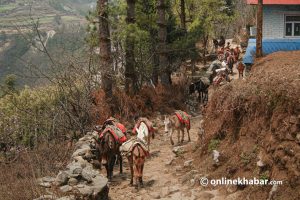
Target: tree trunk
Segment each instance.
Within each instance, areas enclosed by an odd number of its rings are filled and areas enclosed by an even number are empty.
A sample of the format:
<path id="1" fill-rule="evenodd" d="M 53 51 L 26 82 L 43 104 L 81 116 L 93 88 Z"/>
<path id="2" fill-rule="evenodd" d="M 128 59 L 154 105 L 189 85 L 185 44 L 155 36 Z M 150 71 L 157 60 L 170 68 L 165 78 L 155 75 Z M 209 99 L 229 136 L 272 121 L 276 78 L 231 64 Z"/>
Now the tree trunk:
<path id="1" fill-rule="evenodd" d="M 137 85 L 137 78 L 135 70 L 135 66 L 134 47 L 134 38 L 132 35 L 132 33 L 128 32 L 126 38 L 126 55 L 125 74 L 125 79 L 126 77 L 125 84 L 125 88 L 126 92 L 130 92 L 132 88 L 135 93 L 138 90 Z M 127 25 L 130 25 L 135 23 L 135 6 L 136 0 L 127 0 L 127 20 L 126 18 Z"/>
<path id="2" fill-rule="evenodd" d="M 180 7 L 181 11 L 180 16 L 181 23 L 181 27 L 185 32 L 186 30 L 186 15 L 185 4 L 185 0 L 180 0 Z"/>
<path id="3" fill-rule="evenodd" d="M 108 16 L 108 0 L 98 0 L 98 6 L 99 28 L 99 39 L 100 45 L 99 43 L 100 49 L 100 62 L 102 78 L 102 85 L 107 97 L 112 97 L 113 74 L 112 66 L 111 49 L 111 44 L 109 27 Z"/>
<path id="4" fill-rule="evenodd" d="M 157 52 L 156 47 L 157 42 L 156 40 L 157 34 L 155 30 L 151 30 L 150 33 L 152 42 L 151 40 L 151 52 L 154 53 L 154 54 L 152 58 L 152 80 L 155 86 L 159 85 L 158 84 L 159 70 L 159 57 L 157 53 L 155 52 Z"/>
<path id="5" fill-rule="evenodd" d="M 158 38 L 159 42 L 158 43 L 158 50 L 157 48 L 159 55 L 159 69 L 161 73 L 161 83 L 166 86 L 170 85 L 171 84 L 170 79 L 170 72 L 168 68 L 168 64 L 167 47 L 166 43 L 167 37 L 167 33 L 166 16 L 166 5 L 165 0 L 158 0 L 158 6 L 157 4 L 158 14 L 158 21 L 157 23 L 159 28 L 158 33 Z"/>
<path id="6" fill-rule="evenodd" d="M 156 86 L 158 85 L 159 79 L 159 56 L 157 52 L 157 45 L 158 41 L 157 39 L 158 35 L 157 30 L 152 24 L 148 24 L 146 30 L 149 32 L 151 41 L 151 46 L 149 49 L 149 54 L 151 57 L 152 77 L 152 83 Z M 156 4 L 152 4 L 156 1 L 142 0 L 143 7 L 142 12 L 148 16 L 146 20 L 151 21 L 153 16 L 152 15 L 154 11 Z"/>
<path id="7" fill-rule="evenodd" d="M 262 57 L 263 52 L 262 51 L 262 43 L 263 21 L 263 0 L 258 0 L 257 18 L 257 28 L 256 45 L 256 58 Z"/>
<path id="8" fill-rule="evenodd" d="M 205 66 L 207 62 L 206 59 L 206 55 L 207 49 L 208 37 L 209 39 L 208 35 L 205 35 L 203 39 L 203 44 L 204 48 L 203 53 L 203 63 Z"/>

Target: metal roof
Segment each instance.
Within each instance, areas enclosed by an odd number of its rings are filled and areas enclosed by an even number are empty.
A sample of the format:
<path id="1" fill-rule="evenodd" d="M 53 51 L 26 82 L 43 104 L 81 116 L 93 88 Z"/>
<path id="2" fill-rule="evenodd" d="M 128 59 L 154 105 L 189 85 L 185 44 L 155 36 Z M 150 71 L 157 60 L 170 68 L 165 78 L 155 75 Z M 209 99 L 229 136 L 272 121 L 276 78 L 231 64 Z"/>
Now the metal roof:
<path id="1" fill-rule="evenodd" d="M 297 5 L 299 4 L 300 6 L 300 0 L 263 0 L 263 4 L 274 5 Z M 258 0 L 247 0 L 247 4 L 252 4 L 256 5 L 258 2 Z"/>

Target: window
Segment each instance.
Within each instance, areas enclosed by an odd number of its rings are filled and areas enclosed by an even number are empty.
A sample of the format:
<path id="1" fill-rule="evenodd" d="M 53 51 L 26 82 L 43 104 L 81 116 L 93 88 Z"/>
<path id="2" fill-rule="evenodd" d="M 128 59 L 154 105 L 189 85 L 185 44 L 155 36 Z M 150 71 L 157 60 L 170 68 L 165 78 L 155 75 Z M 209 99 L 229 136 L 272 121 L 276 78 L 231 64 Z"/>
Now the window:
<path id="1" fill-rule="evenodd" d="M 293 15 L 291 16 L 285 16 L 285 36 L 300 36 L 300 14 L 299 16 L 297 15 Z"/>

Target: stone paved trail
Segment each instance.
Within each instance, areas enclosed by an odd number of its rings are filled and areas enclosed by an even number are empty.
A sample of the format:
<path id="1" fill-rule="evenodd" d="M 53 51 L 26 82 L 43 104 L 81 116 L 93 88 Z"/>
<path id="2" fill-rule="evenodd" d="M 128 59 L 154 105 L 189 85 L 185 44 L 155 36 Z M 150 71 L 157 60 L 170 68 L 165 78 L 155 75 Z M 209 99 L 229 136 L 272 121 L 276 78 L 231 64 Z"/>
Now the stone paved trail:
<path id="1" fill-rule="evenodd" d="M 152 157 L 146 160 L 144 171 L 144 181 L 145 187 L 137 191 L 129 185 L 129 180 L 130 174 L 127 161 L 125 161 L 124 174 L 120 175 L 118 170 L 118 166 L 114 169 L 115 175 L 110 185 L 110 190 L 109 195 L 112 200 L 127 199 L 125 200 L 134 199 L 140 200 L 161 199 L 179 200 L 212 199 L 225 199 L 223 195 L 222 197 L 217 190 L 209 191 L 204 191 L 205 188 L 200 186 L 196 187 L 191 187 L 190 180 L 192 179 L 182 170 L 184 166 L 177 166 L 170 162 L 175 158 L 175 154 L 172 152 L 173 148 L 170 144 L 169 139 L 164 135 L 163 130 L 160 130 L 159 136 L 154 139 L 151 144 L 151 149 Z M 200 117 L 192 119 L 192 123 L 191 136 L 192 142 L 183 144 L 183 148 L 185 148 L 196 143 L 197 137 L 197 132 L 199 125 Z M 187 134 L 186 136 L 185 140 L 187 140 Z"/>

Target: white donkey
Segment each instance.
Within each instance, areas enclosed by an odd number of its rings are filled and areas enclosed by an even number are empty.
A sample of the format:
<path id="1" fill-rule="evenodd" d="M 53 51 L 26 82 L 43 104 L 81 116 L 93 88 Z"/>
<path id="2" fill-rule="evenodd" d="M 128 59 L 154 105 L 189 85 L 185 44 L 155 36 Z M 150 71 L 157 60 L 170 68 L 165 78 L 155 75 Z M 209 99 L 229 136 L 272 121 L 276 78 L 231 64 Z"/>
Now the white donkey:
<path id="1" fill-rule="evenodd" d="M 172 137 L 174 133 L 175 130 L 177 130 L 178 144 L 182 143 L 184 140 L 184 129 L 186 128 L 188 135 L 188 141 L 191 141 L 190 137 L 189 128 L 186 124 L 181 122 L 178 117 L 174 114 L 169 117 L 165 116 L 164 125 L 165 123 L 165 132 L 168 133 L 170 129 L 170 141 L 173 146 L 174 144 Z M 181 134 L 182 136 L 180 140 L 180 131 L 183 134 Z"/>
<path id="2" fill-rule="evenodd" d="M 151 136 L 153 140 L 154 138 L 154 134 L 155 130 L 152 126 L 152 124 L 149 120 L 145 118 L 141 118 L 141 122 L 140 120 L 135 127 L 135 129 L 137 133 L 137 138 L 143 142 L 143 143 L 147 145 L 148 149 L 149 153 L 150 152 L 150 148 Z"/>

